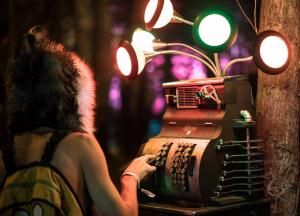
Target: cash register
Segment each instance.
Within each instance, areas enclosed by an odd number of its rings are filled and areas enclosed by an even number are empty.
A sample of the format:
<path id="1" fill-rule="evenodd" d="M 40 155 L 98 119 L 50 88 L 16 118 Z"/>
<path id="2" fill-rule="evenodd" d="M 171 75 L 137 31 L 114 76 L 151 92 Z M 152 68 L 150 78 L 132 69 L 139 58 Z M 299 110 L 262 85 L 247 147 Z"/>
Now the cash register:
<path id="1" fill-rule="evenodd" d="M 150 164 L 156 166 L 157 170 L 147 181 L 142 183 L 141 187 L 156 194 L 156 198 L 148 198 L 145 194 L 139 193 L 140 215 L 150 215 L 153 210 L 157 214 L 164 212 L 164 215 L 196 215 L 208 211 L 216 211 L 216 207 L 229 209 L 237 205 L 242 205 L 250 206 L 262 199 L 264 190 L 263 157 L 259 144 L 260 140 L 256 139 L 256 126 L 251 84 L 246 76 L 229 76 L 223 77 L 163 83 L 166 105 L 166 109 L 162 119 L 162 128 L 159 134 L 140 147 L 138 156 L 149 154 L 156 155 L 156 159 Z M 264 211 L 269 211 L 269 202 L 264 202 L 259 205 L 265 205 Z M 259 207 L 256 213 L 263 208 Z"/>

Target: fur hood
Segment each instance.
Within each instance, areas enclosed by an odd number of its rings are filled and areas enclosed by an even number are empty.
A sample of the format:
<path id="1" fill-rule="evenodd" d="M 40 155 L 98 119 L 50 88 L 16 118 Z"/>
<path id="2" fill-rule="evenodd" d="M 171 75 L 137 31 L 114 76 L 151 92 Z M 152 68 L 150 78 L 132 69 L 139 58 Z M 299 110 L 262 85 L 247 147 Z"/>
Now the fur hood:
<path id="1" fill-rule="evenodd" d="M 35 27 L 23 36 L 20 46 L 14 56 L 9 60 L 5 76 L 8 89 L 7 101 L 10 120 L 9 129 L 15 134 L 33 130 L 41 126 L 46 126 L 53 127 L 60 130 L 71 130 L 84 131 L 88 133 L 93 134 L 95 130 L 94 125 L 95 89 L 95 83 L 92 72 L 88 65 L 73 52 L 68 51 L 60 44 L 50 41 L 46 30 L 39 30 Z"/>

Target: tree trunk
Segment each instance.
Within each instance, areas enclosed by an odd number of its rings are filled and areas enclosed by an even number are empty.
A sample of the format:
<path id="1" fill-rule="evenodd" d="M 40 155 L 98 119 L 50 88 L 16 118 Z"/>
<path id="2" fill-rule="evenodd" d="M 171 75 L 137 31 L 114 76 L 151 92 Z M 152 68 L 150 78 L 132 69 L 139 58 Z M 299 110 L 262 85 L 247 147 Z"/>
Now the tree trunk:
<path id="1" fill-rule="evenodd" d="M 91 38 L 92 32 L 93 22 L 92 17 L 91 0 L 75 0 L 74 2 L 75 10 L 76 32 L 76 44 L 75 48 L 81 58 L 85 58 L 88 63 L 91 64 L 92 48 Z"/>
<path id="2" fill-rule="evenodd" d="M 8 49 L 9 58 L 15 52 L 16 46 L 17 37 L 16 36 L 18 32 L 17 33 L 16 26 L 16 20 L 15 7 L 16 3 L 15 0 L 10 0 L 12 1 L 8 1 L 8 21 L 9 29 L 8 33 L 9 41 L 8 46 L 9 44 L 9 51 Z"/>
<path id="3" fill-rule="evenodd" d="M 96 135 L 105 152 L 107 146 L 105 146 L 107 133 L 107 123 L 110 112 L 108 104 L 108 96 L 109 88 L 113 70 L 113 61 L 111 47 L 110 48 L 111 35 L 110 31 L 111 27 L 111 14 L 109 10 L 110 0 L 93 0 L 94 8 L 93 7 L 94 16 L 93 44 L 93 63 L 97 90 L 96 94 L 97 94 L 96 123 L 98 129 Z"/>
<path id="4" fill-rule="evenodd" d="M 269 174 L 265 182 L 265 195 L 271 199 L 271 209 L 272 215 L 282 215 L 286 216 L 293 215 L 297 215 L 299 191 L 299 119 L 300 79 L 299 68 L 300 64 L 299 60 L 300 56 L 300 2 L 297 0 L 261 0 L 260 32 L 267 30 L 274 30 L 279 32 L 287 38 L 291 47 L 292 57 L 289 67 L 282 74 L 273 76 L 265 74 L 260 71 L 258 73 L 258 85 L 256 111 L 257 109 L 258 138 L 262 140 L 262 144 L 265 158 L 265 174 Z M 271 175 L 274 178 L 270 179 Z"/>
<path id="5" fill-rule="evenodd" d="M 8 14 L 7 12 L 8 18 L 8 27 L 9 25 L 8 32 L 8 40 L 9 38 L 8 47 L 8 53 L 7 58 L 10 58 L 13 54 L 15 52 L 16 46 L 17 37 L 16 36 L 18 33 L 16 29 L 16 12 L 15 7 L 16 3 L 15 0 L 12 0 L 7 2 L 7 8 Z M 0 88 L 1 95 L 0 98 L 0 125 L 1 123 L 0 130 L 0 137 L 6 137 L 9 132 L 8 127 L 8 120 L 6 102 L 6 98 L 5 100 L 7 90 L 7 86 L 3 85 Z M 4 71 L 1 71 L 0 80 L 0 84 L 4 83 L 4 78 L 2 78 L 2 73 L 3 75 Z M 6 70 L 6 64 L 5 62 L 5 66 L 0 66 L 1 70 Z M 1 59 L 6 61 L 8 59 Z"/>

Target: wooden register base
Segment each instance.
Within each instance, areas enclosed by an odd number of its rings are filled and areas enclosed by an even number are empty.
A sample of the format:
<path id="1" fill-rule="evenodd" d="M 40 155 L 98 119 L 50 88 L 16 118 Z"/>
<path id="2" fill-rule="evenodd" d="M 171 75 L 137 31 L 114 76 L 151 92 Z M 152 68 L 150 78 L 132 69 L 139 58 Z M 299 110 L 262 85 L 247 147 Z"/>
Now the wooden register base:
<path id="1" fill-rule="evenodd" d="M 266 199 L 250 202 L 222 207 L 200 207 L 196 208 L 186 207 L 181 207 L 177 205 L 172 204 L 154 203 L 143 204 L 139 204 L 139 216 L 179 216 L 188 215 L 192 216 L 196 215 L 215 216 L 270 216 L 270 200 Z"/>

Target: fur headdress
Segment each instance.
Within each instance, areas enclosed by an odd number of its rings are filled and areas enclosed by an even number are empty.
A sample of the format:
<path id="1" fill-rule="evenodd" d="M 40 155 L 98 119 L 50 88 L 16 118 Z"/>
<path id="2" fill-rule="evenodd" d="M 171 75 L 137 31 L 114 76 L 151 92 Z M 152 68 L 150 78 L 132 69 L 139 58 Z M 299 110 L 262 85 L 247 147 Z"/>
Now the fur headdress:
<path id="1" fill-rule="evenodd" d="M 12 133 L 21 133 L 25 131 L 31 131 L 41 126 L 48 126 L 63 130 L 75 130 L 84 131 L 92 134 L 95 130 L 94 125 L 95 89 L 95 84 L 92 72 L 88 65 L 73 52 L 67 51 L 62 45 L 50 41 L 46 30 L 39 30 L 35 27 L 23 36 L 20 46 L 14 56 L 9 60 L 6 73 L 6 82 L 8 89 L 8 108 L 10 116 L 10 123 L 9 127 Z"/>

